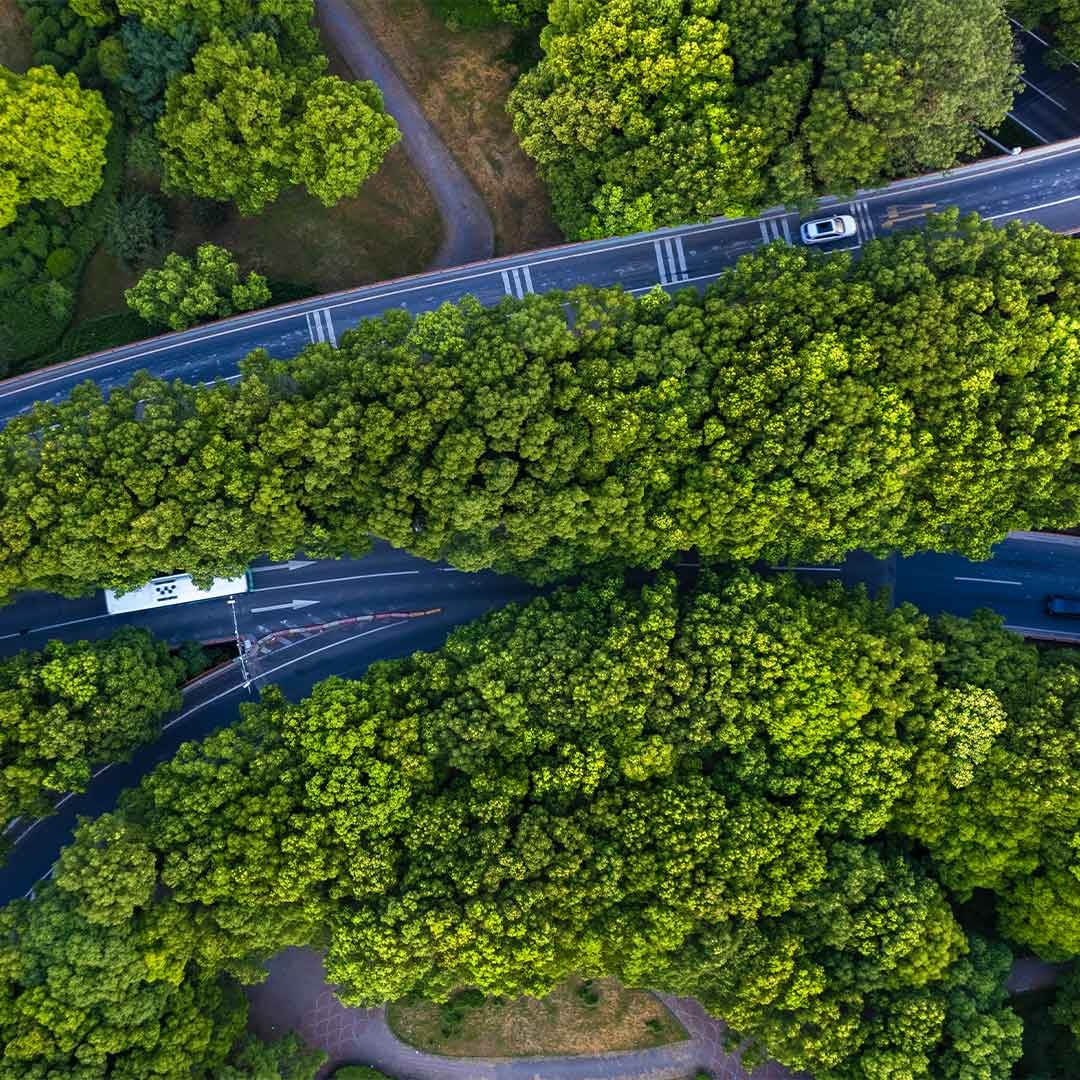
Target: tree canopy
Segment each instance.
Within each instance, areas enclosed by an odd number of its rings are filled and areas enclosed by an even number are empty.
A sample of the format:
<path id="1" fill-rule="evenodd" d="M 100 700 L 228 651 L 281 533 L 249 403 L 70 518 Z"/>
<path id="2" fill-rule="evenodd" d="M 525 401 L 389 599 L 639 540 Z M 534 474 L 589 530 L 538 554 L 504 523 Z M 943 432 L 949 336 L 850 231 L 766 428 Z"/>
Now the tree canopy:
<path id="1" fill-rule="evenodd" d="M 1076 327 L 1080 257 L 1073 242 L 1031 225 L 1001 229 L 953 215 L 935 221 L 929 230 L 869 244 L 856 263 L 845 254 L 823 259 L 781 244 L 747 258 L 705 291 L 634 298 L 614 288 L 507 300 L 490 311 L 472 299 L 417 317 L 396 309 L 343 335 L 340 350 L 318 344 L 288 363 L 253 355 L 236 384 L 192 387 L 141 378 L 104 398 L 94 385 L 12 421 L 0 435 L 0 593 L 29 587 L 68 591 L 142 583 L 167 567 L 207 576 L 238 572 L 259 553 L 286 558 L 299 549 L 329 555 L 364 551 L 372 534 L 428 558 L 447 558 L 464 569 L 495 567 L 544 581 L 607 560 L 651 567 L 690 547 L 726 559 L 832 559 L 853 550 L 959 550 L 978 558 L 1011 529 L 1071 524 L 1077 515 L 1080 342 Z"/>
<path id="2" fill-rule="evenodd" d="M 166 93 L 164 114 L 156 127 L 160 139 L 167 187 L 218 200 L 234 201 L 243 214 L 257 214 L 289 184 L 302 184 L 327 206 L 356 193 L 400 136 L 397 125 L 384 110 L 380 91 L 371 83 L 352 83 L 325 74 L 327 59 L 319 55 L 300 65 L 287 61 L 274 38 L 258 31 L 236 41 L 216 30 L 192 59 L 193 71 L 173 79 Z"/>
<path id="3" fill-rule="evenodd" d="M 18 208 L 31 200 L 55 199 L 69 207 L 88 202 L 101 185 L 107 135 L 111 124 L 111 115 L 99 92 L 81 89 L 75 74 L 60 75 L 51 67 L 35 67 L 20 76 L 0 66 L 0 228 L 13 223 Z"/>
<path id="4" fill-rule="evenodd" d="M 198 322 L 255 309 L 266 304 L 272 296 L 264 276 L 251 272 L 242 279 L 237 261 L 226 249 L 207 243 L 199 245 L 193 260 L 170 252 L 161 268 L 147 270 L 125 295 L 128 305 L 144 319 L 165 325 L 175 330 L 184 329 Z"/>
<path id="5" fill-rule="evenodd" d="M 932 718 L 958 708 L 947 674 L 954 632 L 835 585 L 819 590 L 741 571 L 704 575 L 692 590 L 663 573 L 641 588 L 610 579 L 502 610 L 454 634 L 440 652 L 374 665 L 362 680 L 329 679 L 298 704 L 269 689 L 236 726 L 184 747 L 123 799 L 119 811 L 84 825 L 34 906 L 15 904 L 5 915 L 20 959 L 2 967 L 0 1034 L 6 1047 L 29 1047 L 56 1070 L 72 1059 L 106 1060 L 114 1075 L 143 1075 L 201 1002 L 200 1034 L 175 1064 L 203 1064 L 230 1042 L 229 985 L 217 977 L 259 978 L 259 961 L 286 945 L 318 945 L 346 1003 L 369 1005 L 412 992 L 441 998 L 463 985 L 493 994 L 544 993 L 572 970 L 697 996 L 749 1043 L 748 1056 L 768 1054 L 825 1080 L 998 1080 L 1019 1056 L 1020 1022 L 1004 1005 L 1009 951 L 962 930 L 933 859 L 916 854 L 908 822 L 911 786 L 928 759 L 971 771 L 973 789 L 992 754 L 943 737 Z M 36 992 L 45 966 L 56 973 L 47 1007 Z M 124 969 L 123 981 L 90 978 L 114 961 Z M 51 1034 L 44 1015 L 66 1017 L 63 1040 Z M 972 624 L 972 637 L 1002 633 L 985 622 Z M 98 1009 L 110 1009 L 105 1038 Z"/>
<path id="6" fill-rule="evenodd" d="M 51 812 L 54 798 L 66 792 L 85 790 L 95 765 L 124 758 L 136 747 L 152 739 L 164 714 L 180 705 L 179 683 L 187 676 L 186 663 L 171 656 L 166 646 L 143 630 L 124 628 L 102 641 L 50 642 L 39 652 L 24 651 L 0 661 L 0 821 L 7 822 L 19 815 L 41 815 Z"/>
<path id="7" fill-rule="evenodd" d="M 1001 0 L 973 0 L 958 7 L 944 0 L 801 0 L 797 4 L 735 0 L 553 0 L 541 39 L 544 59 L 522 77 L 508 101 L 517 132 L 550 185 L 557 219 L 571 238 L 588 238 L 655 228 L 722 215 L 743 215 L 780 202 L 801 202 L 822 191 L 842 193 L 928 168 L 946 168 L 975 145 L 977 124 L 992 130 L 1004 120 L 1018 83 L 1010 30 Z"/>

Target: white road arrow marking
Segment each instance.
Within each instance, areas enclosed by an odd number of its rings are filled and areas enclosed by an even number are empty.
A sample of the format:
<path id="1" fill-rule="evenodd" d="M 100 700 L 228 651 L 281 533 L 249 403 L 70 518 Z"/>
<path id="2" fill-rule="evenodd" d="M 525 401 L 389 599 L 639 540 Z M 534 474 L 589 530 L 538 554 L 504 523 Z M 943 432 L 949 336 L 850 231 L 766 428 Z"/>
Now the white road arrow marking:
<path id="1" fill-rule="evenodd" d="M 259 607 L 254 607 L 250 610 L 252 614 L 270 612 L 280 610 L 296 610 L 319 604 L 318 600 L 309 600 L 297 599 L 289 603 Z"/>
<path id="2" fill-rule="evenodd" d="M 253 572 L 277 571 L 284 570 L 292 571 L 316 564 L 315 561 L 303 560 L 290 560 L 286 563 L 261 566 L 255 566 L 251 568 Z"/>

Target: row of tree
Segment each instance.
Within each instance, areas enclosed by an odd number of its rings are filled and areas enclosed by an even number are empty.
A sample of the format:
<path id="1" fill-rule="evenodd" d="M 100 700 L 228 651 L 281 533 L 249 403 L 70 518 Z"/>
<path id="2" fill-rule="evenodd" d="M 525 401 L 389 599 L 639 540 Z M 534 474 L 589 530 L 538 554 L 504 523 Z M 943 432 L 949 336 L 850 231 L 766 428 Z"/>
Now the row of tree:
<path id="1" fill-rule="evenodd" d="M 398 309 L 344 335 L 340 351 L 319 344 L 288 363 L 254 354 L 237 383 L 193 387 L 141 378 L 107 397 L 89 383 L 59 405 L 41 404 L 0 433 L 0 594 L 28 587 L 78 593 L 101 585 L 132 586 L 175 568 L 206 577 L 239 571 L 258 554 L 363 552 L 372 534 L 428 558 L 447 558 L 466 570 L 490 566 L 547 579 L 608 559 L 649 567 L 695 545 L 707 555 L 735 559 L 834 559 L 855 548 L 958 550 L 980 557 L 1010 529 L 1070 524 L 1076 520 L 1080 413 L 1080 257 L 1073 242 L 1033 225 L 999 229 L 952 214 L 927 229 L 868 245 L 857 263 L 844 254 L 824 260 L 781 244 L 745 259 L 706 291 L 635 298 L 615 288 L 530 297 L 488 310 L 472 299 L 416 318 Z"/>
<path id="2" fill-rule="evenodd" d="M 465 985 L 493 994 L 543 994 L 571 971 L 694 995 L 750 1042 L 750 1056 L 771 1055 L 822 1080 L 1000 1080 L 1020 1054 L 1020 1021 L 1004 1004 L 1010 950 L 973 934 L 960 905 L 975 887 L 992 891 L 1007 936 L 1050 957 L 1075 957 L 1079 889 L 1071 840 L 1080 825 L 1080 664 L 1070 650 L 1035 651 L 987 617 L 937 622 L 836 587 L 817 590 L 739 570 L 680 588 L 668 574 L 635 589 L 613 579 L 502 610 L 454 634 L 442 651 L 373 666 L 361 681 L 329 680 L 296 705 L 269 689 L 235 727 L 183 748 L 108 815 L 83 825 L 34 903 L 15 902 L 3 912 L 6 955 L 0 969 L 0 1078 L 60 1074 L 80 1060 L 90 1076 L 203 1076 L 238 1032 L 225 973 L 242 981 L 260 978 L 260 961 L 288 944 L 326 948 L 328 972 L 348 1003 L 367 1006 L 414 992 L 439 999 Z"/>
<path id="3" fill-rule="evenodd" d="M 516 131 L 551 187 L 555 216 L 569 237 L 588 239 L 722 216 L 740 216 L 778 203 L 803 204 L 820 192 L 845 193 L 919 171 L 945 168 L 979 147 L 977 127 L 993 131 L 1003 122 L 1019 85 L 1010 26 L 1001 0 L 835 0 L 567 0 L 550 5 L 541 39 L 544 58 L 522 77 L 508 100 Z M 513 18 L 527 16 L 533 4 L 500 0 L 497 8 Z"/>

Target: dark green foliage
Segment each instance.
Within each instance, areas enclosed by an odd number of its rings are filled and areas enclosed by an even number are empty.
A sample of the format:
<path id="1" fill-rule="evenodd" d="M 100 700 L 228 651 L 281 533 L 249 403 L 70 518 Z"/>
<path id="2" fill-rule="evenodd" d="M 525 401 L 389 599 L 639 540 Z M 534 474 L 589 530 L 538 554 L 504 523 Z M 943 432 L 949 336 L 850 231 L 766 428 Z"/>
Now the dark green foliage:
<path id="1" fill-rule="evenodd" d="M 313 1080 L 328 1057 L 324 1052 L 307 1048 L 300 1037 L 293 1032 L 271 1043 L 264 1043 L 251 1034 L 245 1035 L 231 1053 L 228 1061 L 215 1075 L 214 1080 L 295 1080 Z"/>
<path id="2" fill-rule="evenodd" d="M 35 66 L 51 65 L 60 73 L 74 72 L 83 86 L 96 88 L 102 85 L 97 61 L 96 48 L 104 32 L 90 23 L 69 6 L 66 0 L 18 0 L 32 29 L 32 42 Z"/>
<path id="3" fill-rule="evenodd" d="M 333 1075 L 333 1080 L 394 1080 L 385 1074 L 368 1066 L 348 1065 L 338 1068 Z"/>
<path id="4" fill-rule="evenodd" d="M 548 0 L 428 0 L 430 8 L 454 29 L 480 29 L 507 22 L 521 26 L 541 21 L 547 12 Z"/>
<path id="5" fill-rule="evenodd" d="M 1028 27 L 1049 32 L 1061 51 L 1059 55 L 1050 54 L 1050 62 L 1064 65 L 1068 59 L 1080 57 L 1080 2 L 1076 0 L 1009 0 L 1008 7 L 1011 15 Z"/>
<path id="6" fill-rule="evenodd" d="M 567 235 L 576 239 L 644 230 L 721 215 L 737 216 L 782 202 L 801 203 L 821 192 L 846 193 L 920 170 L 946 168 L 977 145 L 976 124 L 993 131 L 1005 118 L 1018 83 L 1010 28 L 999 0 L 797 0 L 578 0 L 552 4 L 541 42 L 546 58 L 520 79 L 508 102 L 523 145 L 551 186 L 555 214 Z"/>
<path id="7" fill-rule="evenodd" d="M 127 18 L 122 21 L 119 38 L 127 59 L 125 71 L 115 80 L 121 88 L 132 96 L 138 115 L 142 121 L 151 123 L 159 118 L 164 110 L 164 93 L 169 82 L 178 75 L 190 70 L 191 58 L 197 48 L 198 40 L 193 28 L 187 24 L 178 24 L 166 34 L 132 18 Z"/>
<path id="8" fill-rule="evenodd" d="M 472 300 L 415 318 L 398 309 L 343 336 L 340 351 L 316 345 L 290 363 L 251 357 L 239 384 L 195 388 L 142 381 L 103 400 L 95 387 L 11 423 L 0 439 L 0 592 L 26 587 L 73 590 L 146 581 L 166 562 L 201 576 L 240 571 L 257 554 L 362 552 L 373 534 L 429 558 L 448 558 L 463 569 L 494 567 L 548 579 L 608 560 L 649 566 L 694 546 L 709 557 L 829 560 L 856 548 L 959 550 L 980 557 L 1010 529 L 1072 523 L 1080 497 L 1080 366 L 1076 326 L 1080 249 L 1034 225 L 999 229 L 951 215 L 927 231 L 869 245 L 858 262 L 777 246 L 744 261 L 705 293 L 633 298 L 615 289 L 533 297 L 488 311 Z"/>
<path id="9" fill-rule="evenodd" d="M 103 316 L 83 322 L 65 333 L 59 346 L 51 352 L 39 357 L 34 366 L 44 366 L 77 358 L 117 346 L 141 340 L 151 336 L 155 333 L 155 328 L 133 312 Z"/>
<path id="10" fill-rule="evenodd" d="M 101 189 L 87 205 L 68 208 L 53 202 L 35 203 L 20 210 L 14 224 L 0 231 L 0 377 L 29 366 L 27 362 L 54 348 L 67 328 L 74 309 L 74 297 L 84 265 L 104 235 L 107 221 L 119 187 L 123 165 L 123 132 L 115 123 L 109 136 Z M 54 278 L 47 264 L 51 252 L 62 248 L 74 252 L 74 264 L 67 255 L 59 260 L 70 267 L 65 275 Z M 53 269 L 64 269 L 54 262 Z"/>
<path id="11" fill-rule="evenodd" d="M 0 820 L 5 822 L 18 815 L 39 816 L 50 812 L 56 795 L 85 789 L 94 766 L 127 757 L 133 748 L 154 738 L 162 715 L 180 704 L 178 685 L 186 673 L 184 664 L 172 658 L 164 644 L 155 641 L 147 631 L 126 628 L 99 642 L 49 643 L 39 652 L 22 652 L 0 662 Z"/>
<path id="12" fill-rule="evenodd" d="M 142 266 L 161 256 L 170 235 L 165 209 L 157 199 L 146 193 L 130 193 L 121 197 L 112 209 L 104 239 L 105 248 L 127 266 L 135 267 Z"/>

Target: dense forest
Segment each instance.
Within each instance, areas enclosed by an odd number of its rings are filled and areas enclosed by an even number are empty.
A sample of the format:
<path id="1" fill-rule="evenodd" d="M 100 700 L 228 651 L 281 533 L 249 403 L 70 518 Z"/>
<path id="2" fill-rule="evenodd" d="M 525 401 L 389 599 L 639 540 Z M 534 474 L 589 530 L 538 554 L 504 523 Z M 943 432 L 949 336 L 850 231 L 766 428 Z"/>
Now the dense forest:
<path id="1" fill-rule="evenodd" d="M 688 547 L 726 559 L 830 559 L 852 550 L 958 550 L 980 557 L 1010 529 L 1075 524 L 1080 386 L 1080 255 L 1074 242 L 1033 225 L 1003 229 L 953 215 L 935 220 L 928 230 L 870 243 L 856 262 L 846 253 L 822 259 L 780 244 L 746 258 L 705 291 L 633 297 L 617 289 L 509 299 L 490 311 L 471 299 L 416 318 L 396 310 L 344 334 L 339 351 L 319 344 L 286 363 L 253 354 L 237 383 L 194 387 L 142 378 L 108 396 L 89 383 L 59 405 L 39 405 L 0 432 L 0 592 L 39 587 L 75 594 L 101 586 L 132 586 L 174 569 L 208 576 L 238 572 L 257 555 L 362 553 L 373 535 L 427 558 L 447 558 L 466 570 L 492 566 L 546 581 L 606 560 L 653 567 Z"/>
<path id="2" fill-rule="evenodd" d="M 913 173 L 952 166 L 960 155 L 979 150 L 977 126 L 994 131 L 1005 118 L 1019 84 L 1011 29 L 1001 0 L 798 0 L 568 0 L 551 4 L 540 40 L 544 58 L 522 77 L 508 100 L 517 133 L 550 185 L 556 217 L 569 238 L 594 238 L 722 216 L 740 216 L 782 203 L 807 204 L 816 194 L 849 192 Z"/>
<path id="3" fill-rule="evenodd" d="M 16 902 L 3 911 L 6 947 L 0 971 L 0 1077 L 89 1076 L 213 1076 L 242 1027 L 244 1007 L 233 982 L 258 978 L 260 960 L 293 943 L 326 947 L 329 974 L 349 1003 L 374 1004 L 414 992 L 438 998 L 463 985 L 493 994 L 543 993 L 569 972 L 616 975 L 626 983 L 693 994 L 749 1041 L 749 1053 L 774 1056 L 823 1080 L 1000 1080 L 1020 1054 L 1020 1022 L 1004 1002 L 1011 943 L 1055 959 L 1080 954 L 1080 882 L 1077 875 L 1080 662 L 1070 649 L 1038 650 L 1001 629 L 996 617 L 927 619 L 834 586 L 817 590 L 743 571 L 705 572 L 692 588 L 663 573 L 642 588 L 613 579 L 505 609 L 453 635 L 442 651 L 375 665 L 361 681 L 329 680 L 295 705 L 269 689 L 236 726 L 183 749 L 124 798 L 118 811 L 84 825 L 33 903 Z M 1075 985 L 1064 987 L 1057 1015 L 1076 1025 Z"/>

